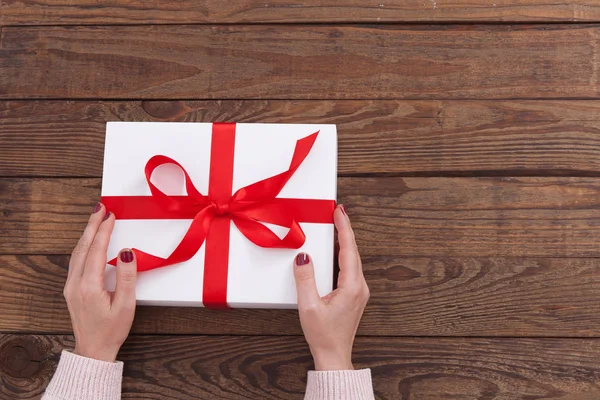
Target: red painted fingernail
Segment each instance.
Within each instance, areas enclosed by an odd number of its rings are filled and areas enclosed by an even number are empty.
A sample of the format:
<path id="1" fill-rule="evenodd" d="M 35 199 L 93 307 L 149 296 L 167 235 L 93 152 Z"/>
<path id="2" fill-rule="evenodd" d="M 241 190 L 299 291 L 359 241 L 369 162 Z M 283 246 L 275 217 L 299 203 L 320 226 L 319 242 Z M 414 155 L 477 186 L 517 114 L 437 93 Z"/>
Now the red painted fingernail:
<path id="1" fill-rule="evenodd" d="M 129 263 L 133 261 L 134 257 L 134 255 L 132 251 L 130 250 L 125 250 L 120 253 L 120 257 L 121 261 L 125 263 Z"/>
<path id="2" fill-rule="evenodd" d="M 310 261 L 309 255 L 305 253 L 301 253 L 297 255 L 296 260 L 296 264 L 299 266 L 305 265 L 309 263 Z"/>
<path id="3" fill-rule="evenodd" d="M 105 216 L 104 217 L 103 221 L 105 221 L 111 216 L 111 212 L 107 212 Z"/>
<path id="4" fill-rule="evenodd" d="M 99 202 L 94 206 L 93 213 L 96 213 L 101 210 L 102 206 L 103 205 Z"/>
<path id="5" fill-rule="evenodd" d="M 343 214 L 346 215 L 347 215 L 346 209 L 344 205 L 340 205 L 340 208 Z"/>

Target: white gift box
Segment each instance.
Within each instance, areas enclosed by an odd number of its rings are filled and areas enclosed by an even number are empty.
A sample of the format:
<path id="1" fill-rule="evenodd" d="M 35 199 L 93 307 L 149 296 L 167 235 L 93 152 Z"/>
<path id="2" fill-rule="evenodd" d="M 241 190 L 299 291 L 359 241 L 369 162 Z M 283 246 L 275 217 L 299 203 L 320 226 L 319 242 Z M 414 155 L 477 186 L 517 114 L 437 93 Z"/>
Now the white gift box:
<path id="1" fill-rule="evenodd" d="M 277 198 L 336 200 L 337 174 L 337 135 L 335 125 L 307 124 L 250 124 L 238 123 L 235 129 L 235 143 L 232 193 L 243 187 L 285 171 L 289 168 L 296 141 L 319 131 L 317 138 L 309 154 L 281 191 Z M 106 136 L 102 196 L 151 196 L 144 171 L 147 161 L 155 155 L 164 155 L 178 162 L 188 173 L 195 187 L 204 195 L 208 194 L 212 131 L 212 123 L 108 122 Z M 296 308 L 297 301 L 293 270 L 294 257 L 300 252 L 307 252 L 313 260 L 318 291 L 323 297 L 333 288 L 334 228 L 330 223 L 299 223 L 307 238 L 301 249 L 262 248 L 249 241 L 231 221 L 227 283 L 227 303 L 229 307 L 252 308 Z M 202 306 L 203 292 L 205 244 L 189 261 L 138 273 L 136 294 L 139 305 Z M 114 259 L 122 248 L 134 248 L 161 257 L 168 257 L 181 241 L 190 225 L 191 219 L 121 219 L 117 216 L 107 255 L 109 260 Z M 183 172 L 177 167 L 169 163 L 158 168 L 152 176 L 152 182 L 168 195 L 186 195 Z M 105 277 L 107 290 L 114 290 L 117 268 L 107 265 Z M 280 237 L 286 236 L 287 228 L 265 224 Z"/>

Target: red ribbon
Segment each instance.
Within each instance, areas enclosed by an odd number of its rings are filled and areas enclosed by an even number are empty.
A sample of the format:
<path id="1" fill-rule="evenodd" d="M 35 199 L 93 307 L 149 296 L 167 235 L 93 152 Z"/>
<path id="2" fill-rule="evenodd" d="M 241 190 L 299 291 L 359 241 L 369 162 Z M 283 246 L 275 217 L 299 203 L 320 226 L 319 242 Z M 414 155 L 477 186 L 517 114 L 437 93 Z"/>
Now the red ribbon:
<path id="1" fill-rule="evenodd" d="M 186 234 L 174 251 L 165 259 L 134 248 L 138 271 L 146 271 L 187 261 L 196 254 L 206 240 L 204 273 L 203 302 L 206 307 L 217 308 L 227 308 L 227 285 L 230 227 L 231 220 L 243 235 L 256 245 L 266 248 L 300 248 L 304 243 L 306 237 L 300 226 L 299 222 L 322 223 L 332 223 L 335 200 L 275 198 L 308 155 L 319 133 L 319 131 L 297 141 L 288 170 L 240 189 L 232 195 L 236 123 L 213 123 L 212 128 L 212 138 L 208 197 L 202 194 L 195 188 L 185 169 L 173 159 L 162 155 L 153 156 L 146 164 L 145 174 L 152 196 L 103 196 L 102 203 L 119 219 L 193 219 Z M 165 164 L 175 164 L 184 172 L 187 196 L 168 196 L 151 182 L 152 173 L 158 167 Z M 290 228 L 285 237 L 281 239 L 261 222 L 274 224 Z M 108 262 L 116 266 L 116 258 Z"/>

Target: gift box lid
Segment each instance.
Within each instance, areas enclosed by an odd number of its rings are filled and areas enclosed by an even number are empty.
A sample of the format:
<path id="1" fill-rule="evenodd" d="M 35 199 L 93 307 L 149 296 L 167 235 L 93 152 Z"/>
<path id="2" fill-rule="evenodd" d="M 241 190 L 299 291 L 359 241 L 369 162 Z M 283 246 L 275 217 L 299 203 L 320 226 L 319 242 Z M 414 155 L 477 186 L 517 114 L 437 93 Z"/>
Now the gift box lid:
<path id="1" fill-rule="evenodd" d="M 233 152 L 232 192 L 285 171 L 289 166 L 297 141 L 319 131 L 309 154 L 276 197 L 278 199 L 335 200 L 337 176 L 337 137 L 335 125 L 307 124 L 235 124 L 235 136 Z M 187 172 L 195 187 L 203 194 L 208 194 L 211 169 L 211 148 L 213 144 L 213 125 L 209 123 L 139 122 L 109 122 L 107 128 L 102 193 L 103 197 L 120 198 L 151 195 L 144 172 L 147 161 L 158 153 L 177 161 Z M 232 222 L 230 226 L 227 273 L 227 302 L 230 307 L 290 308 L 296 307 L 296 296 L 292 268 L 295 255 L 301 251 L 309 253 L 314 261 L 318 290 L 323 296 L 333 289 L 333 247 L 334 229 L 331 223 L 300 222 L 306 237 L 304 245 L 298 249 L 260 248 L 246 238 Z M 140 273 L 138 277 L 137 296 L 139 304 L 203 306 L 204 268 L 206 247 L 204 243 L 199 251 L 186 262 Z M 182 239 L 190 225 L 191 219 L 122 219 L 115 213 L 117 219 L 108 252 L 108 259 L 114 258 L 122 247 L 136 248 L 166 258 Z M 156 168 L 151 181 L 168 195 L 186 196 L 183 174 L 173 163 Z M 108 265 L 106 276 L 107 288 L 114 288 L 115 269 Z M 269 224 L 264 223 L 282 238 L 288 229 Z"/>

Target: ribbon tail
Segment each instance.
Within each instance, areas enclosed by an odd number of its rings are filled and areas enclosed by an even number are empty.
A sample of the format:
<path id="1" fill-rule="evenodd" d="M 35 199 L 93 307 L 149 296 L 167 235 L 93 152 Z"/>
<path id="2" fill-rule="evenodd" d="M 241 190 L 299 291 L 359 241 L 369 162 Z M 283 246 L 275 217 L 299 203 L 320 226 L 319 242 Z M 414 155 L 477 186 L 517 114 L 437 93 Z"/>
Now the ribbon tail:
<path id="1" fill-rule="evenodd" d="M 238 190 L 232 197 L 232 203 L 238 203 L 243 209 L 249 203 L 269 200 L 276 197 L 303 162 L 310 152 L 317 138 L 319 131 L 297 141 L 289 168 L 285 171 L 277 175 L 254 183 Z"/>
<path id="2" fill-rule="evenodd" d="M 329 224 L 333 223 L 333 215 L 336 205 L 335 200 L 319 199 L 304 199 L 282 198 L 277 198 L 245 208 L 240 214 L 251 219 L 265 223 L 269 223 L 282 226 L 290 226 L 290 215 L 296 222 L 321 223 Z"/>
<path id="3" fill-rule="evenodd" d="M 187 261 L 195 255 L 205 241 L 209 228 L 215 216 L 214 211 L 211 207 L 207 207 L 195 216 L 182 240 L 171 254 L 166 258 L 158 257 L 135 248 L 133 249 L 136 259 L 138 272 L 146 271 L 171 265 Z M 109 261 L 109 264 L 116 266 L 117 261 L 116 258 Z"/>
<path id="4" fill-rule="evenodd" d="M 137 268 L 138 272 L 142 272 L 160 268 L 164 266 L 169 265 L 167 259 L 160 257 L 147 253 L 135 248 L 132 248 L 137 264 Z M 113 266 L 117 266 L 117 259 L 116 257 L 111 260 L 107 263 Z"/>
<path id="5" fill-rule="evenodd" d="M 266 226 L 259 222 L 249 218 L 240 217 L 236 217 L 232 219 L 236 226 L 247 239 L 258 246 L 265 248 L 282 248 L 297 249 L 303 246 L 306 239 L 305 234 L 299 224 L 294 220 L 288 220 L 288 223 L 282 226 L 289 227 L 289 230 L 284 238 L 280 238 Z"/>

